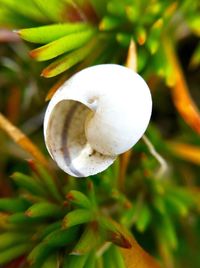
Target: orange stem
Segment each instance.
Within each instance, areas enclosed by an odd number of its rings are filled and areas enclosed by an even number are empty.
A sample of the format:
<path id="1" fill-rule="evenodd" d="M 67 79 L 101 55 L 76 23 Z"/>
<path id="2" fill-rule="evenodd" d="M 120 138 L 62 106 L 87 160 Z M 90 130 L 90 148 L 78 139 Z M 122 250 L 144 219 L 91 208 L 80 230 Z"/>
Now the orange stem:
<path id="1" fill-rule="evenodd" d="M 15 126 L 5 117 L 0 113 L 0 128 L 8 134 L 12 140 L 16 143 L 23 149 L 35 158 L 37 161 L 45 166 L 48 166 L 48 163 L 45 157 L 38 148 L 34 145 L 30 139 Z"/>

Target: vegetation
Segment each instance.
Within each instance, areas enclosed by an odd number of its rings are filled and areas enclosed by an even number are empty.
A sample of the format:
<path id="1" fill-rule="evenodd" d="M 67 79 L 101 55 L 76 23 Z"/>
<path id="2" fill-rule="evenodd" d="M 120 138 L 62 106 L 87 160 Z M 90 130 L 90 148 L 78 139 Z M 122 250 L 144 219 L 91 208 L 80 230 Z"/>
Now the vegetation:
<path id="1" fill-rule="evenodd" d="M 103 268 L 159 268 L 200 267 L 200 228 L 199 205 L 200 191 L 198 177 L 200 173 L 200 106 L 199 80 L 200 48 L 200 5 L 198 0 L 179 0 L 173 1 L 147 0 L 73 0 L 0 0 L 0 136 L 1 141 L 0 172 L 0 266 L 7 268 L 18 267 L 47 268 L 55 267 L 86 268 L 94 267 Z M 153 98 L 153 113 L 150 125 L 145 136 L 136 145 L 132 150 L 120 156 L 112 166 L 104 172 L 86 179 L 78 179 L 69 176 L 56 167 L 45 148 L 42 130 L 43 118 L 46 105 L 60 85 L 72 75 L 85 67 L 103 63 L 117 63 L 134 69 L 144 77 L 150 87 Z"/>

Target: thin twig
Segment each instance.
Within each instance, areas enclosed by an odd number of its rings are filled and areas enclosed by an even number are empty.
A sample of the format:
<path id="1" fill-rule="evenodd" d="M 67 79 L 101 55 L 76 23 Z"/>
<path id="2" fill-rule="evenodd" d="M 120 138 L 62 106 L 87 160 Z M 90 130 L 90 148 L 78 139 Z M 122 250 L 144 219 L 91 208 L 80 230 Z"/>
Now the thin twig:
<path id="1" fill-rule="evenodd" d="M 163 157 L 157 152 L 154 146 L 151 142 L 147 137 L 148 136 L 144 135 L 143 136 L 142 138 L 144 142 L 147 146 L 150 152 L 155 158 L 159 163 L 160 165 L 160 167 L 157 173 L 156 172 L 156 177 L 159 178 L 163 176 L 168 169 L 168 167 L 167 163 Z"/>
<path id="2" fill-rule="evenodd" d="M 167 81 L 168 85 L 171 89 L 172 99 L 177 110 L 185 122 L 195 131 L 199 134 L 200 134 L 200 110 L 197 106 L 190 93 L 190 91 L 187 84 L 179 61 L 173 45 L 170 38 L 169 38 L 165 36 L 162 43 L 167 57 L 168 59 L 168 64 L 172 66 L 171 67 L 173 71 L 173 75 L 171 75 Z"/>
<path id="3" fill-rule="evenodd" d="M 137 70 L 137 51 L 135 41 L 134 43 L 133 39 L 131 39 L 128 51 L 127 59 L 126 60 L 126 65 L 125 63 L 126 67 L 127 67 L 131 69 L 136 72 Z"/>
<path id="4" fill-rule="evenodd" d="M 99 257 L 102 256 L 105 251 L 109 249 L 108 248 L 113 244 L 110 242 L 105 242 L 98 250 L 95 255 L 97 256 L 95 257 Z"/>
<path id="5" fill-rule="evenodd" d="M 78 5 L 75 1 L 71 0 L 73 1 L 70 1 L 70 3 L 78 13 L 80 17 L 83 21 L 83 22 L 87 23 L 85 22 L 89 22 L 88 21 L 87 17 L 83 11 Z"/>
<path id="6" fill-rule="evenodd" d="M 45 157 L 42 153 L 37 147 L 37 146 L 33 144 L 31 140 L 20 130 L 15 126 L 4 116 L 0 113 L 0 128 L 8 134 L 15 143 L 16 143 L 23 149 L 31 155 L 40 163 L 47 167 L 48 166 L 48 162 Z"/>
<path id="7" fill-rule="evenodd" d="M 121 155 L 120 154 L 119 161 L 120 167 L 119 171 L 118 180 L 118 188 L 122 193 L 124 190 L 124 184 L 126 173 L 128 166 L 132 153 L 132 151 L 130 150 L 126 152 Z"/>
<path id="8" fill-rule="evenodd" d="M 200 165 L 200 146 L 195 146 L 190 144 L 182 143 L 174 141 L 170 141 L 172 142 L 168 142 L 168 145 L 173 154 L 174 154 L 179 157 L 197 165 Z"/>

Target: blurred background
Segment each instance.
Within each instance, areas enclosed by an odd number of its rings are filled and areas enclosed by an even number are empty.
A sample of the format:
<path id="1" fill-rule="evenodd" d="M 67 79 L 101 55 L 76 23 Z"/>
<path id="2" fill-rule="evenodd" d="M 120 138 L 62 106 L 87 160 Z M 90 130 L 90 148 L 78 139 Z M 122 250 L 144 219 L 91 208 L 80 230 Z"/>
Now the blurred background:
<path id="1" fill-rule="evenodd" d="M 84 182 L 78 183 L 58 169 L 51 161 L 44 144 L 42 125 L 47 102 L 62 82 L 79 70 L 88 66 L 103 63 L 126 64 L 131 39 L 135 48 L 129 56 L 137 60 L 137 70 L 147 82 L 151 90 L 153 101 L 153 112 L 150 124 L 146 133 L 150 143 L 140 140 L 128 155 L 122 156 L 112 168 L 92 178 L 96 191 L 96 197 L 100 206 L 107 206 L 108 211 L 114 203 L 117 207 L 117 213 L 110 212 L 111 217 L 128 228 L 141 246 L 159 260 L 165 268 L 196 268 L 200 267 L 200 165 L 200 27 L 200 2 L 196 0 L 169 1 L 153 0 L 128 0 L 120 1 L 114 0 L 42 1 L 26 0 L 20 1 L 0 0 L 0 169 L 0 198 L 9 198 L 21 196 L 25 193 L 11 177 L 14 171 L 32 176 L 33 170 L 27 160 L 33 157 L 32 150 L 26 149 L 9 127 L 11 123 L 24 133 L 48 161 L 55 175 L 67 190 L 74 188 L 84 192 Z M 52 54 L 47 61 L 37 62 L 38 58 L 31 51 L 46 44 L 40 38 L 42 32 L 37 32 L 37 27 L 60 23 L 83 24 L 93 31 L 91 38 L 86 40 L 76 48 L 71 51 L 65 51 L 58 58 Z M 56 68 L 57 61 L 68 62 L 69 58 L 74 62 L 64 67 L 61 74 Z M 50 43 L 65 35 L 51 36 L 51 31 L 47 29 L 48 35 L 46 43 Z M 2 267 L 25 267 L 19 262 Z M 18 30 L 35 27 L 35 32 Z M 124 199 L 129 203 L 128 208 L 123 209 Z M 6 232 L 2 226 L 0 233 Z M 6 211 L 0 204 L 0 210 Z M 93 45 L 88 47 L 92 39 Z M 0 241 L 0 257 L 2 250 Z"/>

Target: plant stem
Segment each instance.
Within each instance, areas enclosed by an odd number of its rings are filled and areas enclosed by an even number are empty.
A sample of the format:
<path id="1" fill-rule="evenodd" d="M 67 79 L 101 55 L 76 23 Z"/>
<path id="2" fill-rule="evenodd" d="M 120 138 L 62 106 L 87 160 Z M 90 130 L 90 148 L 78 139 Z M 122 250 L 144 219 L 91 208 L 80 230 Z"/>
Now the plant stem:
<path id="1" fill-rule="evenodd" d="M 156 172 L 156 177 L 159 178 L 163 176 L 168 168 L 167 162 L 165 160 L 156 150 L 154 146 L 151 142 L 147 137 L 148 136 L 144 135 L 143 136 L 142 138 L 144 142 L 147 146 L 150 152 L 156 159 L 159 162 L 160 166 L 160 167 L 157 173 Z"/>
<path id="2" fill-rule="evenodd" d="M 35 146 L 29 138 L 15 126 L 4 116 L 0 113 L 0 128 L 8 134 L 12 140 L 16 143 L 24 150 L 34 157 L 38 162 L 47 167 L 48 165 L 48 163 L 45 157 L 42 153 L 38 148 L 39 147 Z"/>

